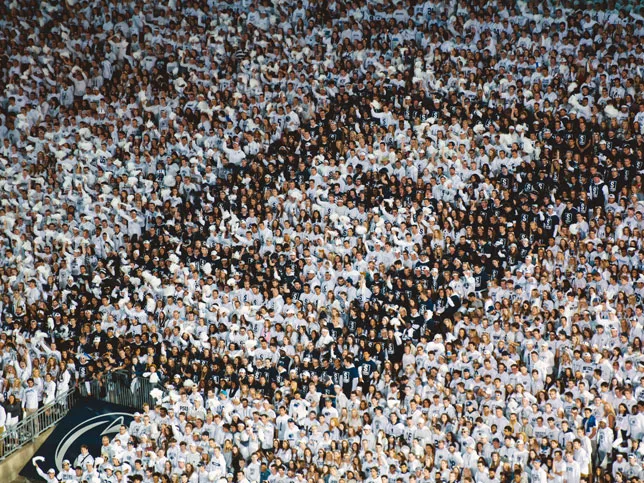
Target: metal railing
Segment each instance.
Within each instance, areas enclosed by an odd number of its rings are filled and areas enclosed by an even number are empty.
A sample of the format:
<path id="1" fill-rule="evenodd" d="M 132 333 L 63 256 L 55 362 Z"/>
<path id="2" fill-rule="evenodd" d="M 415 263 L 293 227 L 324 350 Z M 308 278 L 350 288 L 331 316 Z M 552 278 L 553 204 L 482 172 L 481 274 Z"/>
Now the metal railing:
<path id="1" fill-rule="evenodd" d="M 66 415 L 77 400 L 77 392 L 74 386 L 66 392 L 60 395 L 51 403 L 39 409 L 34 413 L 27 416 L 14 425 L 6 425 L 4 431 L 0 436 L 0 461 L 5 460 L 9 456 L 28 444 L 33 442 L 37 437 L 55 425 Z"/>
<path id="2" fill-rule="evenodd" d="M 79 391 L 82 397 L 92 397 L 104 401 L 129 407 L 138 410 L 142 409 L 143 404 L 147 403 L 153 408 L 156 404 L 156 400 L 151 396 L 150 392 L 154 389 L 160 389 L 165 395 L 166 391 L 162 384 L 152 383 L 147 378 L 141 377 L 132 378 L 131 374 L 125 371 L 115 371 L 103 374 L 101 378 L 79 383 Z"/>
<path id="3" fill-rule="evenodd" d="M 86 382 L 80 382 L 77 387 L 72 387 L 65 393 L 58 396 L 54 402 L 25 417 L 14 425 L 6 425 L 4 431 L 0 436 L 0 462 L 23 447 L 32 442 L 40 435 L 58 423 L 69 411 L 77 401 L 79 397 L 91 397 L 104 401 L 129 407 L 139 411 L 146 402 L 152 407 L 157 403 L 150 393 L 154 389 L 160 389 L 164 394 L 168 391 L 160 384 L 151 383 L 147 378 L 140 377 L 132 379 L 130 374 L 124 371 L 116 371 L 104 374 L 101 378 Z"/>

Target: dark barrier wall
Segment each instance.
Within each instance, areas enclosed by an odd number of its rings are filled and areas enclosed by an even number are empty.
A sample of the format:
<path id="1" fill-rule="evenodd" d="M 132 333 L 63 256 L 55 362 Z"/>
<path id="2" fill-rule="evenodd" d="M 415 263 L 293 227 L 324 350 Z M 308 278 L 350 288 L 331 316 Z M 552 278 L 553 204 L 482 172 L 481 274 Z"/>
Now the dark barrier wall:
<path id="1" fill-rule="evenodd" d="M 56 475 L 62 468 L 62 463 L 66 458 L 73 464 L 80 451 L 81 444 L 87 444 L 91 455 L 100 454 L 100 447 L 102 436 L 107 435 L 112 439 L 119 430 L 121 424 L 129 425 L 133 418 L 132 410 L 124 406 L 93 399 L 81 399 L 59 423 L 48 438 L 42 445 L 29 463 L 23 468 L 20 474 L 31 480 L 42 481 L 31 461 L 37 461 L 38 466 L 45 472 L 52 468 L 56 469 Z"/>

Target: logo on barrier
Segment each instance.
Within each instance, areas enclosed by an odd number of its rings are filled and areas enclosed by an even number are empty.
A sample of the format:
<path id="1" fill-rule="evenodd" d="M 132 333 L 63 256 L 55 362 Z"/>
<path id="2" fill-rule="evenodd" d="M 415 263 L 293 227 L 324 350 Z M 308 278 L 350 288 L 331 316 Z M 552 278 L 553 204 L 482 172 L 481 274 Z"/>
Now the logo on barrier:
<path id="1" fill-rule="evenodd" d="M 133 414 L 117 412 L 100 415 L 90 419 L 78 425 L 66 434 L 62 439 L 58 445 L 55 452 L 55 464 L 59 471 L 62 470 L 62 462 L 66 459 L 73 461 L 74 456 L 66 457 L 68 452 L 75 442 L 82 438 L 87 433 L 106 426 L 101 432 L 98 439 L 102 438 L 102 436 L 107 435 L 112 439 L 112 435 L 118 433 L 120 427 L 124 422 L 125 417 L 133 418 Z"/>

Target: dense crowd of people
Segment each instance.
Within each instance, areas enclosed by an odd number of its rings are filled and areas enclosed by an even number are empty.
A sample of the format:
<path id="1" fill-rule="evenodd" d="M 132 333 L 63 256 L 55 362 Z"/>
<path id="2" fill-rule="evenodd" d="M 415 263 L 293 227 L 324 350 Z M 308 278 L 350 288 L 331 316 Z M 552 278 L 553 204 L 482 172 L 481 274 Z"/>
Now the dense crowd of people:
<path id="1" fill-rule="evenodd" d="M 414 483 L 445 482 L 589 483 L 634 482 L 644 480 L 644 313 L 643 174 L 644 166 L 644 8 L 639 1 L 348 1 L 342 0 L 44 1 L 0 2 L 0 365 L 0 431 L 75 388 L 117 370 L 164 386 L 166 392 L 112 437 L 104 435 L 99 455 L 84 449 L 78 457 L 42 475 L 51 483 L 59 482 Z"/>

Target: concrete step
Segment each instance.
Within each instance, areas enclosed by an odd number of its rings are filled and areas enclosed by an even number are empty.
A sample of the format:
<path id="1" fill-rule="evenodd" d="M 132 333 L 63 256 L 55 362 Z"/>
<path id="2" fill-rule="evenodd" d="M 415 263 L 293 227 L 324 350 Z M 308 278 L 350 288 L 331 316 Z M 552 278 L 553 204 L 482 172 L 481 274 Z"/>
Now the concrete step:
<path id="1" fill-rule="evenodd" d="M 1 465 L 2 476 L 0 480 L 13 483 L 31 483 L 30 480 L 19 475 L 20 472 L 26 464 L 31 464 L 31 459 L 38 449 L 49 436 L 54 428 L 51 428 L 39 436 L 34 442 L 27 445 L 19 450 L 4 461 Z"/>

